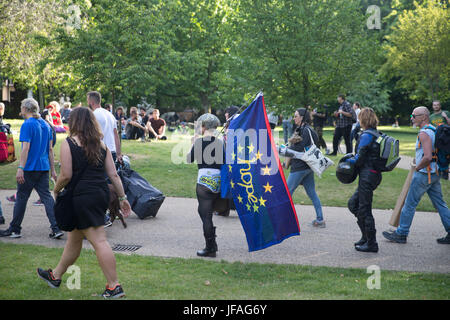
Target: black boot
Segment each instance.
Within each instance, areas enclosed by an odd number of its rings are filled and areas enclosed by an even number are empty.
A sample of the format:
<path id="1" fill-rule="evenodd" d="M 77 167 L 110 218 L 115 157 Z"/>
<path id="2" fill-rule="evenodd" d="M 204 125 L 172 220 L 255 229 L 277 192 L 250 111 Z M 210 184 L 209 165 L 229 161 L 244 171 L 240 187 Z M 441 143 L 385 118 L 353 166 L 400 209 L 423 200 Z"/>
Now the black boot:
<path id="1" fill-rule="evenodd" d="M 206 243 L 206 247 L 203 250 L 197 251 L 197 255 L 203 257 L 216 257 L 216 253 L 218 250 L 217 244 L 215 239 L 216 237 L 215 230 L 216 228 L 214 227 L 211 233 L 207 234 L 204 234 Z"/>
<path id="2" fill-rule="evenodd" d="M 357 221 L 357 223 L 361 231 L 362 235 L 361 239 L 357 242 L 354 243 L 355 246 L 360 246 L 367 242 L 367 239 L 364 224 L 363 222 Z"/>
<path id="3" fill-rule="evenodd" d="M 366 232 L 367 237 L 367 241 L 364 244 L 360 245 L 356 245 L 355 248 L 357 251 L 366 252 L 372 252 L 377 253 L 379 248 L 376 240 L 376 231 L 369 231 L 371 232 Z"/>

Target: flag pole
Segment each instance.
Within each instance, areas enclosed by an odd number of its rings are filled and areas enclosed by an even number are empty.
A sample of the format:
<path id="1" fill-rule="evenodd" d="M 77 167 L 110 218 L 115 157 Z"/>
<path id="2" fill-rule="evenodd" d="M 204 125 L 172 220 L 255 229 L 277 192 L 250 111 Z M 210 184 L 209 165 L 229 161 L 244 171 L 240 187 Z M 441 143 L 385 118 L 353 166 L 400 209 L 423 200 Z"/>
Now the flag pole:
<path id="1" fill-rule="evenodd" d="M 251 103 L 249 103 L 250 101 L 253 102 L 260 94 L 262 95 L 263 93 L 262 88 L 259 92 L 250 99 L 248 100 L 246 104 L 242 105 L 236 113 L 236 114 L 240 114 L 242 110 L 245 106 L 246 109 Z M 231 118 L 229 118 L 226 122 L 222 129 L 219 133 L 218 136 L 223 135 L 224 133 L 225 128 L 229 123 L 231 120 Z"/>

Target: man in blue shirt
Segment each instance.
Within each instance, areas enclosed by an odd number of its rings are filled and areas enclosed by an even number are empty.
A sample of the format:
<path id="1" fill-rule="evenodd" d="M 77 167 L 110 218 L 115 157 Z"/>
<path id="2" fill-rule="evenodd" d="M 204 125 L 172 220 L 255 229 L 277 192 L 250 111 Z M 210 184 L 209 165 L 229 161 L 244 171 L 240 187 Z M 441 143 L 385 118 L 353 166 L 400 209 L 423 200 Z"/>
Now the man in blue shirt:
<path id="1" fill-rule="evenodd" d="M 36 100 L 29 98 L 22 101 L 21 108 L 21 114 L 25 120 L 20 130 L 20 140 L 22 143 L 22 149 L 20 157 L 19 165 L 16 176 L 17 184 L 17 192 L 15 206 L 14 204 L 13 218 L 8 229 L 0 231 L 0 236 L 4 237 L 21 238 L 21 224 L 23 220 L 28 199 L 33 189 L 37 191 L 45 207 L 46 213 L 49 220 L 52 231 L 50 238 L 59 239 L 63 234 L 57 225 L 54 213 L 54 200 L 49 189 L 49 170 L 51 170 L 52 177 L 56 181 L 56 173 L 54 165 L 51 127 L 39 116 L 39 106 Z"/>

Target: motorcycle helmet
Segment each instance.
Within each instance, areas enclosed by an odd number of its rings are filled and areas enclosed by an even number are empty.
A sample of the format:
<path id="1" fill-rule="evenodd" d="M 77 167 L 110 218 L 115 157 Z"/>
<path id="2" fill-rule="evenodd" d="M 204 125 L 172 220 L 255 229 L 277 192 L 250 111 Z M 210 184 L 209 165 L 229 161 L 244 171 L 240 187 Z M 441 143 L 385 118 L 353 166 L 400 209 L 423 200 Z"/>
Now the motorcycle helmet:
<path id="1" fill-rule="evenodd" d="M 339 161 L 339 162 L 336 169 L 336 176 L 339 181 L 344 184 L 349 184 L 356 180 L 357 175 L 357 171 L 354 163 L 348 162 L 346 160 L 353 156 L 349 154 L 345 156 Z"/>

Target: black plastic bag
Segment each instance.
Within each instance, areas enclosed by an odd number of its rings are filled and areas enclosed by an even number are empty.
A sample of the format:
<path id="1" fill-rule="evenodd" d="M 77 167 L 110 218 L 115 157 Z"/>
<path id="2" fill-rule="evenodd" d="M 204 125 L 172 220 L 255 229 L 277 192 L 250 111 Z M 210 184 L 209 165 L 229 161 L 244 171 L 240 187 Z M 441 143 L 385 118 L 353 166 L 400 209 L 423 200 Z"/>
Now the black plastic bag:
<path id="1" fill-rule="evenodd" d="M 132 209 L 140 219 L 143 219 L 150 216 L 155 217 L 165 198 L 164 194 L 161 191 L 154 187 L 145 179 L 132 169 L 123 169 L 118 171 L 118 174 L 121 179 L 128 200 Z"/>

